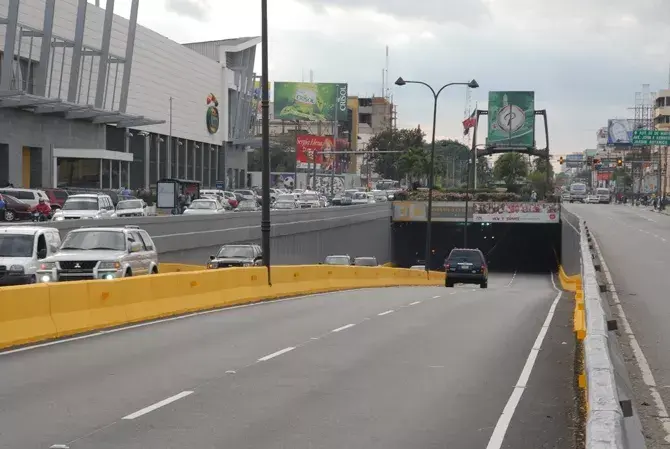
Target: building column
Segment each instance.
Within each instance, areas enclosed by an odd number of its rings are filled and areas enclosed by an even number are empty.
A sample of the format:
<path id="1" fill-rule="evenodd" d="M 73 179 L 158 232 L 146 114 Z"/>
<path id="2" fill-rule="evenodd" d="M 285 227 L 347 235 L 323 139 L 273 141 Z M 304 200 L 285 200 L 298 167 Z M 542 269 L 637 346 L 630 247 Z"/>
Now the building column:
<path id="1" fill-rule="evenodd" d="M 201 173 L 200 175 L 201 181 L 204 185 L 205 179 L 204 174 L 205 160 L 204 158 L 205 144 L 201 142 L 199 145 L 200 149 L 201 159 Z"/>
<path id="2" fill-rule="evenodd" d="M 80 75 L 82 59 L 83 46 L 87 7 L 88 3 L 87 0 L 79 0 L 78 4 L 75 29 L 73 52 L 70 67 L 70 76 L 67 101 L 71 103 L 76 103 L 80 82 Z"/>
<path id="3" fill-rule="evenodd" d="M 11 80 L 12 81 L 13 66 L 16 40 L 16 34 L 18 26 L 18 17 L 20 0 L 10 0 L 8 5 L 7 22 L 5 30 L 4 56 L 2 60 L 2 66 L 0 72 L 4 75 L 0 79 L 0 90 L 12 90 Z M 10 169 L 10 174 L 13 172 Z M 11 153 L 11 146 L 10 148 L 10 155 Z"/>
<path id="4" fill-rule="evenodd" d="M 189 159 L 189 140 L 185 139 L 184 142 L 184 179 L 189 179 L 188 161 Z"/>
<path id="5" fill-rule="evenodd" d="M 208 170 L 208 185 L 211 189 L 212 185 L 212 144 L 208 144 L 207 146 L 208 162 L 208 166 L 207 164 Z"/>
<path id="6" fill-rule="evenodd" d="M 144 168 L 144 189 L 148 191 L 150 184 L 150 134 L 145 135 L 145 140 L 144 157 L 145 161 Z"/>

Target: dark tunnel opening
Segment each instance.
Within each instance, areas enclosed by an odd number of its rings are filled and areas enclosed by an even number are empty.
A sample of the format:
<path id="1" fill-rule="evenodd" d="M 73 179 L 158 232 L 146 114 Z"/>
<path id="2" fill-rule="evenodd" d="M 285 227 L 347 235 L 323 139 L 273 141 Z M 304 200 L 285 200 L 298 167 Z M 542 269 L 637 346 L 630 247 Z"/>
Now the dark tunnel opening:
<path id="1" fill-rule="evenodd" d="M 561 249 L 561 224 L 482 223 L 469 223 L 467 235 L 468 239 L 467 248 L 478 248 L 485 254 L 491 272 L 545 273 L 556 271 Z M 401 268 L 424 263 L 426 223 L 416 222 L 392 223 L 392 251 L 393 263 Z M 443 270 L 444 259 L 452 249 L 464 247 L 464 225 L 455 223 L 432 223 L 432 245 L 433 253 L 430 260 L 430 268 L 434 270 Z"/>

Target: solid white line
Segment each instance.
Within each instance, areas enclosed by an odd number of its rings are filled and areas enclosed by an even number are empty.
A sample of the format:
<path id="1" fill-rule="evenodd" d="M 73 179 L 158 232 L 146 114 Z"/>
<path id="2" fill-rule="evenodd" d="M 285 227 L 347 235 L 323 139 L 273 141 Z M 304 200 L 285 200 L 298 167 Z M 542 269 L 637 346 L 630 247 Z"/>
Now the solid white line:
<path id="1" fill-rule="evenodd" d="M 533 368 L 545 337 L 554 315 L 558 303 L 563 292 L 559 292 L 553 302 L 542 327 L 535 341 L 517 382 L 497 422 L 486 449 L 500 449 L 502 445 L 511 420 L 525 390 Z"/>
<path id="2" fill-rule="evenodd" d="M 421 303 L 423 301 L 416 301 L 409 304 L 409 306 L 411 306 L 416 305 Z M 440 296 L 436 297 L 436 298 L 440 298 L 438 297 Z"/>
<path id="3" fill-rule="evenodd" d="M 288 347 L 258 359 L 258 362 L 261 362 L 266 361 L 291 351 L 295 349 L 295 347 Z"/>
<path id="4" fill-rule="evenodd" d="M 513 282 L 514 282 L 516 274 L 517 274 L 517 271 L 515 270 L 511 279 L 507 285 L 507 287 L 510 287 Z"/>
<path id="5" fill-rule="evenodd" d="M 194 391 L 184 391 L 180 393 L 168 398 L 149 406 L 137 411 L 122 418 L 122 419 L 127 420 L 132 420 L 149 413 L 155 410 L 165 406 L 180 399 L 191 395 Z"/>
<path id="6" fill-rule="evenodd" d="M 389 310 L 378 314 L 378 316 L 383 316 L 394 312 L 394 310 Z"/>
<path id="7" fill-rule="evenodd" d="M 336 333 L 350 328 L 355 326 L 355 324 L 349 324 L 344 326 L 343 326 L 336 329 L 332 330 L 333 333 Z"/>
<path id="8" fill-rule="evenodd" d="M 610 286 L 610 293 L 624 331 L 628 336 L 632 351 L 642 375 L 643 380 L 647 387 L 655 403 L 656 411 L 655 415 L 663 428 L 665 432 L 664 440 L 670 443 L 670 422 L 667 408 L 658 390 L 657 384 L 652 372 L 651 368 L 635 336 L 622 306 L 614 285 L 611 273 L 600 250 L 599 245 L 594 235 L 593 239 L 594 248 L 601 262 L 603 272 L 607 282 Z"/>

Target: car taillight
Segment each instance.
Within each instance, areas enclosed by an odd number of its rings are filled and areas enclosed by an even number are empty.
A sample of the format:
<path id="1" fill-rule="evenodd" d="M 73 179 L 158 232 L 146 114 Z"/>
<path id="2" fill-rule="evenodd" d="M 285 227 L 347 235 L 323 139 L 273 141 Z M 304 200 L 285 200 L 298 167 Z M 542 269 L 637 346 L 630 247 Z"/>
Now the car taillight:
<path id="1" fill-rule="evenodd" d="M 450 268 L 450 264 L 449 263 L 445 263 L 444 267 L 446 268 L 444 269 L 448 269 Z"/>

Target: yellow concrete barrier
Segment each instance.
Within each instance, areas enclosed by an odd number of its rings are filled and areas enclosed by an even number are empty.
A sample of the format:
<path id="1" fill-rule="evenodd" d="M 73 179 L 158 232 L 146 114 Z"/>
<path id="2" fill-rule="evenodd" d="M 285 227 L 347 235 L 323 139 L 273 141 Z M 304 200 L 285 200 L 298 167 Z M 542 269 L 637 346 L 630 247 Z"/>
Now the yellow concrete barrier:
<path id="1" fill-rule="evenodd" d="M 159 263 L 159 272 L 162 273 L 188 272 L 202 271 L 206 268 L 205 266 L 197 265 L 184 264 L 170 263 Z"/>
<path id="2" fill-rule="evenodd" d="M 123 279 L 68 282 L 4 288 L 0 290 L 0 349 L 57 337 L 62 337 L 142 321 L 197 311 L 249 303 L 278 298 L 357 288 L 403 286 L 444 285 L 444 273 L 381 267 L 361 267 L 318 265 L 278 266 L 272 268 L 272 285 L 267 285 L 267 272 L 265 267 L 234 268 L 217 270 L 186 270 Z"/>
<path id="3" fill-rule="evenodd" d="M 562 266 L 559 266 L 559 280 L 563 289 L 567 291 L 574 292 L 579 288 L 581 288 L 581 275 L 574 275 L 568 276 L 565 272 Z"/>
<path id="4" fill-rule="evenodd" d="M 0 347 L 4 347 L 29 343 L 52 338 L 57 335 L 56 327 L 51 317 L 49 298 L 49 288 L 45 285 L 35 285 L 28 288 L 22 286 L 10 287 L 3 287 L 0 291 Z"/>

